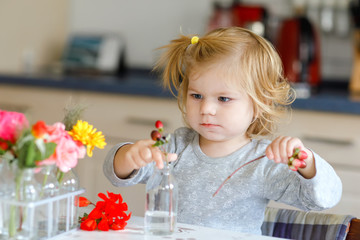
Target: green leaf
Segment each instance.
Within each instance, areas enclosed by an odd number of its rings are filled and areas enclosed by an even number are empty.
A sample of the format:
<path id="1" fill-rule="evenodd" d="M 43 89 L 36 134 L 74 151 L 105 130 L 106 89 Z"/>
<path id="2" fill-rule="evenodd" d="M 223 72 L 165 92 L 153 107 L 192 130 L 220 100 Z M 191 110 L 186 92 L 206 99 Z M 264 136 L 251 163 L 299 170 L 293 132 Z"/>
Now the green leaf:
<path id="1" fill-rule="evenodd" d="M 41 161 L 50 157 L 54 152 L 57 145 L 55 143 L 49 142 L 51 143 L 43 143 L 41 147 L 39 147 L 38 143 L 36 146 L 36 152 L 35 161 Z"/>
<path id="2" fill-rule="evenodd" d="M 156 143 L 152 145 L 155 147 L 157 147 L 163 145 L 164 143 L 160 141 L 156 141 Z"/>
<path id="3" fill-rule="evenodd" d="M 46 149 L 45 151 L 44 158 L 42 159 L 46 159 L 50 157 L 55 151 L 57 144 L 52 142 L 47 143 L 45 145 Z"/>
<path id="4" fill-rule="evenodd" d="M 18 149 L 18 163 L 20 168 L 31 168 L 36 166 L 35 163 L 35 158 L 36 154 L 35 149 L 35 144 L 33 140 L 23 142 L 20 149 Z"/>

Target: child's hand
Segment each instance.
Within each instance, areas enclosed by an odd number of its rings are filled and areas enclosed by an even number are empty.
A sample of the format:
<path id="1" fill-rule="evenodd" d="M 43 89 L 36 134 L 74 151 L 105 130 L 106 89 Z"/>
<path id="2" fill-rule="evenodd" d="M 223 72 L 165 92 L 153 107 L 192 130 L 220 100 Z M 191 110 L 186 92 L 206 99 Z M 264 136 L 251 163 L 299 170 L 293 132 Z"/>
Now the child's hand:
<path id="1" fill-rule="evenodd" d="M 312 159 L 313 155 L 311 151 L 304 147 L 303 143 L 302 142 L 299 138 L 295 138 L 287 136 L 279 136 L 281 137 L 277 137 L 271 144 L 270 143 L 266 150 L 266 155 L 268 159 L 273 160 L 277 163 L 282 163 L 287 164 L 289 160 L 289 159 L 293 154 L 295 148 L 299 148 L 307 153 L 308 157 L 304 159 L 306 162 Z"/>
<path id="2" fill-rule="evenodd" d="M 155 161 L 156 165 L 160 169 L 164 167 L 163 161 L 165 160 L 165 156 L 163 152 L 162 153 L 158 147 L 152 147 L 155 142 L 155 141 L 149 139 L 147 140 L 142 140 L 138 141 L 130 146 L 124 156 L 125 158 L 124 160 L 134 168 L 132 169 L 138 169 L 154 161 Z M 177 154 L 173 154 L 169 153 L 167 155 L 167 160 L 169 161 L 173 161 L 177 159 Z"/>
<path id="3" fill-rule="evenodd" d="M 306 152 L 307 154 L 307 158 L 303 159 L 306 163 L 306 168 L 299 168 L 298 171 L 303 177 L 309 179 L 314 177 L 316 173 L 316 170 L 314 162 L 314 157 L 312 152 L 305 147 L 300 139 L 286 136 L 280 136 L 275 139 L 272 143 L 270 143 L 266 150 L 266 155 L 268 159 L 273 160 L 277 163 L 281 163 L 288 164 L 289 159 L 293 154 L 294 149 L 297 148 Z"/>

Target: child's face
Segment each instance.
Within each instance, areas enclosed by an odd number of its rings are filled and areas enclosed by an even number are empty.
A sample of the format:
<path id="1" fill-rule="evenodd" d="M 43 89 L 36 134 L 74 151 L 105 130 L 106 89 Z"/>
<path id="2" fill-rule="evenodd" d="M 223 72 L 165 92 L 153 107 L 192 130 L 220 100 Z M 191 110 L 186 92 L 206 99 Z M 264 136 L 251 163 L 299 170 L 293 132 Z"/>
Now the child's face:
<path id="1" fill-rule="evenodd" d="M 209 70 L 204 72 L 199 76 L 190 76 L 188 90 L 186 105 L 186 118 L 189 125 L 200 134 L 200 141 L 203 140 L 214 142 L 222 142 L 235 147 L 249 140 L 248 139 L 246 132 L 252 121 L 254 114 L 254 109 L 253 104 L 249 96 L 244 92 L 226 83 L 230 81 L 223 76 L 227 76 L 216 68 L 209 68 Z"/>

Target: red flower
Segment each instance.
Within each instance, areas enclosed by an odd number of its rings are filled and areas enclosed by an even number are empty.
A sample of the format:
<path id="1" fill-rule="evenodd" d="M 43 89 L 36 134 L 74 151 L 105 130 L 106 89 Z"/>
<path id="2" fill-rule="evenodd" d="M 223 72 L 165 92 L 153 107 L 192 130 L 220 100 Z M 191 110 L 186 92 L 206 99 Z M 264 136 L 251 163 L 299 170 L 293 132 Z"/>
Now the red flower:
<path id="1" fill-rule="evenodd" d="M 83 222 L 82 220 L 80 227 L 82 230 L 91 231 L 95 230 L 97 225 L 96 220 L 91 218 L 86 218 Z"/>
<path id="2" fill-rule="evenodd" d="M 89 206 L 87 205 L 92 204 L 87 198 L 83 197 L 79 197 L 77 198 L 76 196 L 75 201 L 75 206 L 84 207 Z"/>
<path id="3" fill-rule="evenodd" d="M 125 221 L 121 221 L 123 222 L 115 223 L 111 224 L 111 229 L 114 230 L 123 230 L 127 224 L 127 222 Z"/>
<path id="4" fill-rule="evenodd" d="M 9 147 L 9 146 L 5 141 L 1 141 L 0 139 L 0 150 L 4 150 L 4 151 L 8 149 Z"/>
<path id="5" fill-rule="evenodd" d="M 99 230 L 104 231 L 108 231 L 109 229 L 108 219 L 104 216 L 98 224 L 98 226 L 97 226 Z"/>
<path id="6" fill-rule="evenodd" d="M 107 231 L 110 229 L 115 230 L 119 230 L 124 229 L 127 224 L 126 222 L 131 218 L 131 213 L 127 214 L 124 212 L 128 210 L 127 204 L 123 200 L 121 194 L 115 194 L 110 192 L 106 192 L 108 196 L 102 193 L 97 194 L 103 201 L 98 201 L 95 206 L 95 207 L 88 215 L 84 214 L 84 217 L 80 220 L 81 224 L 80 228 L 82 229 L 91 231 L 88 224 L 82 225 L 86 222 L 90 221 L 89 219 L 93 220 L 97 224 L 93 230 L 97 227 L 97 229 L 103 231 Z M 78 204 L 80 206 L 87 206 L 92 203 L 84 197 L 79 197 Z"/>
<path id="7" fill-rule="evenodd" d="M 100 219 L 102 215 L 102 212 L 100 208 L 96 207 L 90 212 L 89 217 L 95 219 Z"/>

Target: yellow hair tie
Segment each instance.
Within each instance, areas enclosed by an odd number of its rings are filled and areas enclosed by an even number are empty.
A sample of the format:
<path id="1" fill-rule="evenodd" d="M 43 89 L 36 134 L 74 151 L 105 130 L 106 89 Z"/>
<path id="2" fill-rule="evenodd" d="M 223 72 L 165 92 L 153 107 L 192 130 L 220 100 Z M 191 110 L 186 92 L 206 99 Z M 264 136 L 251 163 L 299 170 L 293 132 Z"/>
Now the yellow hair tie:
<path id="1" fill-rule="evenodd" d="M 199 40 L 199 37 L 197 36 L 195 36 L 191 38 L 191 44 L 197 44 Z"/>

